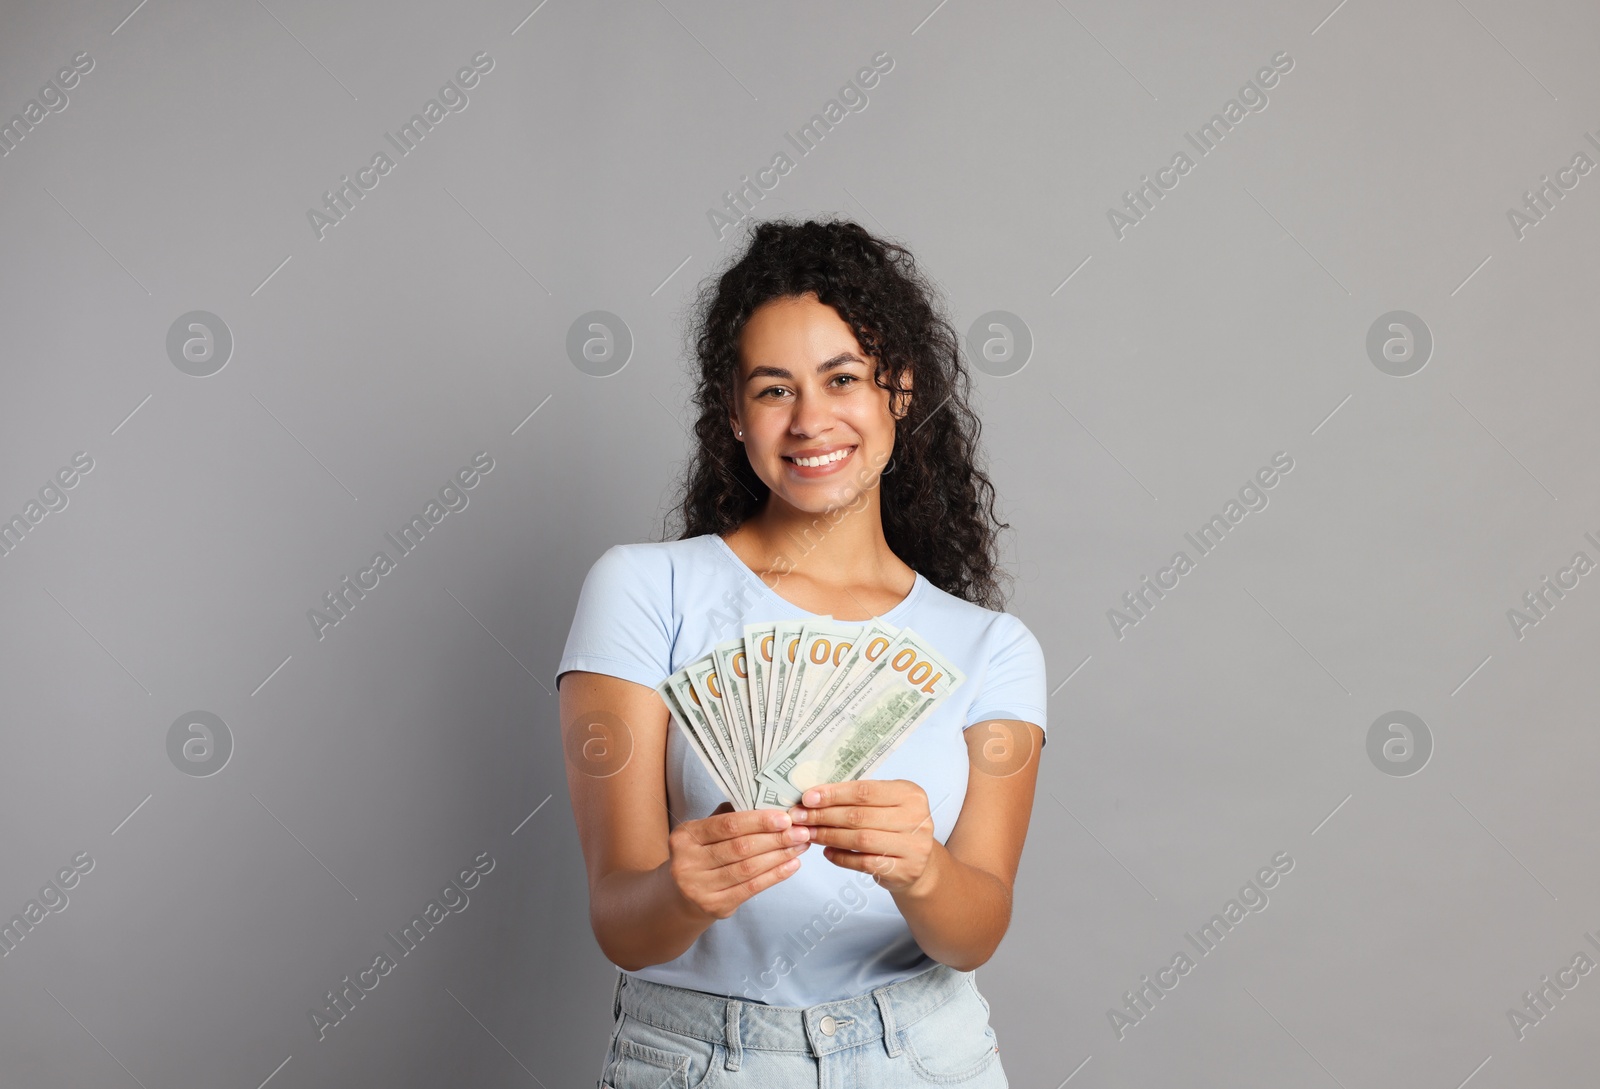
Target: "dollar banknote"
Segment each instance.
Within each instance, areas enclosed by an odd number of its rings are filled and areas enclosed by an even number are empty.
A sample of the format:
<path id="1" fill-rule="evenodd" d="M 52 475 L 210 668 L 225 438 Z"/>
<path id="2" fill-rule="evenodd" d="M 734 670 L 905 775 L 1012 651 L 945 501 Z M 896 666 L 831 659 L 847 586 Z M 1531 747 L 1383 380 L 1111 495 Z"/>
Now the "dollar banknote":
<path id="1" fill-rule="evenodd" d="M 771 690 L 768 695 L 767 719 L 772 735 L 769 741 L 770 746 L 775 748 L 781 744 L 781 712 L 789 678 L 793 671 L 799 642 L 804 628 L 805 621 L 779 621 L 774 626 L 773 666 Z"/>
<path id="2" fill-rule="evenodd" d="M 830 678 L 838 671 L 840 663 L 847 657 L 861 628 L 861 624 L 828 620 L 811 620 L 803 625 L 787 677 L 782 707 L 777 714 L 779 748 L 783 747 L 799 717 L 810 710 Z"/>
<path id="3" fill-rule="evenodd" d="M 791 738 L 783 753 L 758 772 L 756 806 L 794 805 L 806 789 L 819 783 L 840 782 L 863 777 L 877 767 L 941 701 L 966 679 L 963 674 L 913 632 L 903 630 L 824 712 L 811 718 L 808 727 Z"/>
<path id="4" fill-rule="evenodd" d="M 683 666 L 656 687 L 670 715 L 714 783 L 737 809 L 786 807 L 797 803 L 805 789 L 818 783 L 850 781 L 871 774 L 966 677 L 921 636 L 878 619 L 860 622 L 814 617 L 746 625 L 740 637 L 718 642 L 705 654 Z"/>
<path id="5" fill-rule="evenodd" d="M 802 705 L 791 710 L 791 716 L 783 731 L 784 744 L 768 755 L 760 767 L 767 767 L 801 738 L 807 737 L 815 721 L 838 703 L 848 693 L 899 634 L 901 629 L 876 619 L 857 626 L 856 637 L 843 647 L 838 666 L 825 674 L 814 675 L 814 689 Z M 809 655 L 816 656 L 814 647 Z"/>
<path id="6" fill-rule="evenodd" d="M 729 787 L 727 795 L 737 808 L 745 808 L 745 800 L 754 801 L 744 787 L 744 775 L 737 768 L 737 755 L 719 720 L 712 715 L 709 704 L 693 686 L 687 668 L 674 676 L 673 689 L 683 710 L 689 715 L 689 724 L 703 737 L 710 757 L 721 770 L 721 778 Z M 709 656 L 703 661 L 710 663 Z"/>
<path id="7" fill-rule="evenodd" d="M 655 687 L 667 706 L 671 717 L 686 739 L 710 777 L 737 807 L 741 794 L 729 779 L 729 772 L 717 754 L 719 749 L 709 735 L 709 726 L 699 708 L 693 705 L 686 709 L 678 691 L 687 687 L 681 675 L 675 674 Z"/>
<path id="8" fill-rule="evenodd" d="M 718 686 L 726 720 L 742 770 L 760 766 L 755 728 L 752 717 L 748 679 L 747 655 L 742 637 L 724 641 L 714 647 L 712 653 L 715 669 L 707 678 L 708 685 Z M 753 778 L 747 776 L 746 786 L 753 789 Z"/>
<path id="9" fill-rule="evenodd" d="M 773 660 L 774 624 L 745 625 L 743 633 L 750 679 L 749 688 L 752 719 L 756 724 L 758 765 L 766 763 L 769 742 L 765 709 L 767 705 L 766 697 Z"/>
<path id="10" fill-rule="evenodd" d="M 739 788 L 742 798 L 748 802 L 754 798 L 753 777 L 748 773 L 755 756 L 752 749 L 747 750 L 743 739 L 736 732 L 726 712 L 714 655 L 708 655 L 686 667 L 689 686 L 703 710 L 714 734 L 725 755 L 726 761 Z"/>

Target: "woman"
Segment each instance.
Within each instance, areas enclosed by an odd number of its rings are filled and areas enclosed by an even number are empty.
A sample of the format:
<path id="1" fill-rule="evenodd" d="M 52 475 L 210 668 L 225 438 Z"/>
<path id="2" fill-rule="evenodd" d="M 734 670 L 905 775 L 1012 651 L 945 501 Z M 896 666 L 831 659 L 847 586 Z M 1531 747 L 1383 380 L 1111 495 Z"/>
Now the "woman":
<path id="1" fill-rule="evenodd" d="M 612 1008 L 615 1023 L 599 1084 L 620 1089 L 715 1086 L 1006 1086 L 994 1033 L 972 972 L 992 955 L 1005 932 L 1045 734 L 1045 665 L 1037 639 L 1000 605 L 993 485 L 976 465 L 978 430 L 957 338 L 908 252 L 851 222 L 763 222 L 731 269 L 703 290 L 696 333 L 698 441 L 684 484 L 678 540 L 611 547 L 588 572 L 558 673 L 569 787 L 588 872 L 591 925 L 604 954 L 619 969 Z M 670 718 L 656 684 L 752 623 L 825 618 L 911 627 L 965 678 L 868 777 L 810 787 L 794 807 L 735 810 Z"/>

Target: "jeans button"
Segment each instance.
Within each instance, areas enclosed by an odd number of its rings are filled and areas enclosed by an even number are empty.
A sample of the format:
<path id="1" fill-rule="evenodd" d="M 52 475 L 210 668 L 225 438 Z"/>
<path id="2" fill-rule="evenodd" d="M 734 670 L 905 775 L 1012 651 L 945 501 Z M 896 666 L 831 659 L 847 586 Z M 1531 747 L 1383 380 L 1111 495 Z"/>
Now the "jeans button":
<path id="1" fill-rule="evenodd" d="M 824 1034 L 831 1037 L 835 1032 L 837 1024 L 835 1018 L 831 1015 L 826 1015 L 819 1021 L 819 1027 Z"/>

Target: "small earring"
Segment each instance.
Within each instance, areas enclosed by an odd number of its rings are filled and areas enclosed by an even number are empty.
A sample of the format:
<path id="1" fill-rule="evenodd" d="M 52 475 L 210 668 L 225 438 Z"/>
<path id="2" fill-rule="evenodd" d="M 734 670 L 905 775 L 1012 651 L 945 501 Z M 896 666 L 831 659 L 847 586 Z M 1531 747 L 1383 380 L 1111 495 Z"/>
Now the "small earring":
<path id="1" fill-rule="evenodd" d="M 743 434 L 742 429 L 736 432 L 736 438 L 742 439 Z"/>
<path id="2" fill-rule="evenodd" d="M 887 475 L 892 472 L 895 467 L 895 459 L 892 457 L 887 467 L 880 472 L 880 477 L 883 475 Z"/>

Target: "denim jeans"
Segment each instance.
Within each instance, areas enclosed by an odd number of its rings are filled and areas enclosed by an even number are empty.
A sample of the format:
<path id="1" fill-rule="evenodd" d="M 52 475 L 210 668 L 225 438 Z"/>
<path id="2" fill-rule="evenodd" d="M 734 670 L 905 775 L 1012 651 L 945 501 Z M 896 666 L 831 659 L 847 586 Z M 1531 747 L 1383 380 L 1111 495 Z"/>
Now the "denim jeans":
<path id="1" fill-rule="evenodd" d="M 973 975 L 941 964 L 918 975 L 853 998 L 804 1007 L 772 1006 L 641 980 L 619 971 L 612 1005 L 615 1023 L 598 1086 L 602 1089 L 906 1089 L 935 1085 L 958 1089 L 1008 1089 L 995 1034 L 989 1023 L 989 1004 L 976 987 Z"/>

